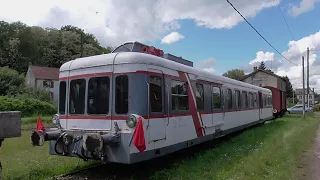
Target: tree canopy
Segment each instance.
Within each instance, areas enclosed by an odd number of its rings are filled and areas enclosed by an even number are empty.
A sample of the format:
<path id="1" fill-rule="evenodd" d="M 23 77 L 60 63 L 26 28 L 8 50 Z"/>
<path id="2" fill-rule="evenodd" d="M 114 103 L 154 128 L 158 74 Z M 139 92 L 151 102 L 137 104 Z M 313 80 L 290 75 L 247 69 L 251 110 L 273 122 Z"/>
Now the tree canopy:
<path id="1" fill-rule="evenodd" d="M 221 75 L 223 76 L 237 80 L 241 80 L 244 76 L 245 75 L 244 70 L 238 69 L 231 69 L 233 70 L 229 70 L 223 74 Z"/>
<path id="2" fill-rule="evenodd" d="M 283 77 L 286 81 L 286 95 L 288 98 L 292 98 L 293 96 L 293 88 L 289 78 L 287 76 L 283 76 Z"/>
<path id="3" fill-rule="evenodd" d="M 112 49 L 109 47 L 105 48 L 100 45 L 94 35 L 85 32 L 81 29 L 70 25 L 64 26 L 60 29 L 50 28 L 43 28 L 36 26 L 28 26 L 20 22 L 9 23 L 4 21 L 0 21 L 0 66 L 2 67 L 7 66 L 21 73 L 26 71 L 29 63 L 50 67 L 60 67 L 65 62 L 80 57 L 81 51 L 81 34 L 83 34 L 83 57 L 87 56 L 110 53 Z"/>

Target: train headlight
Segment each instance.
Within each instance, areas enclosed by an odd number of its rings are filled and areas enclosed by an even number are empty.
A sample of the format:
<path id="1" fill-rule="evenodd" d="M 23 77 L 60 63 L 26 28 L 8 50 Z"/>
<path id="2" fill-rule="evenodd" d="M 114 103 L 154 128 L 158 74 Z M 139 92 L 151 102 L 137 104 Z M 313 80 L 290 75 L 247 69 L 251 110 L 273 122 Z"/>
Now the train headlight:
<path id="1" fill-rule="evenodd" d="M 135 127 L 137 123 L 137 119 L 134 115 L 130 115 L 129 117 L 128 115 L 128 119 L 126 121 L 127 126 L 130 128 L 134 128 Z"/>
<path id="2" fill-rule="evenodd" d="M 58 128 L 62 128 L 61 127 L 59 116 L 60 115 L 56 114 L 52 117 L 52 123 L 55 124 Z"/>

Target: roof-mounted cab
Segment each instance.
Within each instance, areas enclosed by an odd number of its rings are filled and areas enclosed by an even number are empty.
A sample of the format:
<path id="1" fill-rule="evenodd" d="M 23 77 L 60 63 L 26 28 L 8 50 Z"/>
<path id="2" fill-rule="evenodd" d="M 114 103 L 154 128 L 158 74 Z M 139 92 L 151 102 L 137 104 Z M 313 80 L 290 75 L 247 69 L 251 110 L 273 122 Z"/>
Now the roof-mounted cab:
<path id="1" fill-rule="evenodd" d="M 183 57 L 178 57 L 168 53 L 166 54 L 164 54 L 163 50 L 155 48 L 156 47 L 146 45 L 139 42 L 128 42 L 119 46 L 112 51 L 112 53 L 117 52 L 136 52 L 145 53 L 153 55 L 167 59 L 174 61 L 178 63 L 193 67 L 193 62 L 182 58 Z"/>

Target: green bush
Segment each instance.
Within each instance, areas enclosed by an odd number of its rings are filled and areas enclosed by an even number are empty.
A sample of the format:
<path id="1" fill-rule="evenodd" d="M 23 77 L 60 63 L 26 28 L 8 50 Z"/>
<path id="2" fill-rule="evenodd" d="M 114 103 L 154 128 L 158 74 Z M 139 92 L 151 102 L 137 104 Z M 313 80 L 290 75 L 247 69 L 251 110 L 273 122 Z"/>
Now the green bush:
<path id="1" fill-rule="evenodd" d="M 13 97 L 24 100 L 27 99 L 35 99 L 46 102 L 53 104 L 54 104 L 51 96 L 49 92 L 41 89 L 36 89 L 29 87 L 25 86 L 27 87 L 22 88 L 24 89 L 20 91 L 21 92 L 17 94 Z"/>
<path id="2" fill-rule="evenodd" d="M 29 98 L 22 99 L 6 97 L 7 96 L 0 96 L 0 111 L 21 111 L 23 117 L 24 116 L 31 116 L 37 114 L 44 116 L 45 115 L 51 115 L 56 114 L 57 110 L 55 106 L 47 102 L 43 102 L 35 99 Z"/>
<path id="3" fill-rule="evenodd" d="M 0 96 L 10 95 L 14 95 L 13 96 L 19 93 L 24 88 L 25 84 L 25 80 L 23 76 L 16 71 L 7 67 L 0 67 Z"/>
<path id="4" fill-rule="evenodd" d="M 316 104 L 313 108 L 313 111 L 320 111 L 320 104 Z"/>

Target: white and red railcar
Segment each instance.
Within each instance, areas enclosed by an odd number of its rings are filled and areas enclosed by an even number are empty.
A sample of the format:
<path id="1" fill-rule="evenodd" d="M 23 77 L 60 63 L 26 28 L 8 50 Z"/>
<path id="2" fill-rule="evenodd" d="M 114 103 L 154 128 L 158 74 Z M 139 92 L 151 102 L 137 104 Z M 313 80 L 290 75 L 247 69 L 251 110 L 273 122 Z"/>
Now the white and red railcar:
<path id="1" fill-rule="evenodd" d="M 79 157 L 85 159 L 101 159 L 105 161 L 130 164 L 162 156 L 227 134 L 248 127 L 262 123 L 273 118 L 272 95 L 270 90 L 224 77 L 211 74 L 192 67 L 192 62 L 162 52 L 152 47 L 145 46 L 137 42 L 123 44 L 115 49 L 112 53 L 76 59 L 65 63 L 60 67 L 59 103 L 58 114 L 53 117 L 53 121 L 58 127 L 43 132 L 35 130 L 31 136 L 32 144 L 40 146 L 46 141 L 50 141 L 50 154 Z"/>

